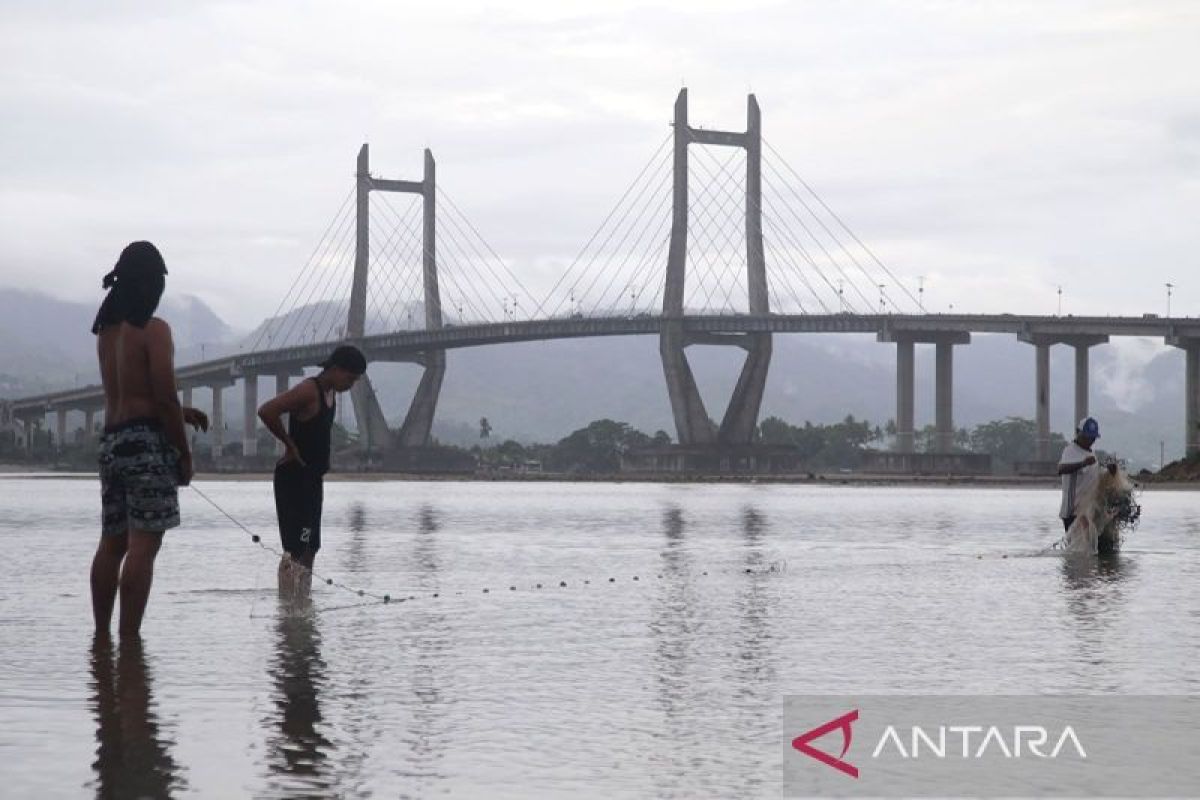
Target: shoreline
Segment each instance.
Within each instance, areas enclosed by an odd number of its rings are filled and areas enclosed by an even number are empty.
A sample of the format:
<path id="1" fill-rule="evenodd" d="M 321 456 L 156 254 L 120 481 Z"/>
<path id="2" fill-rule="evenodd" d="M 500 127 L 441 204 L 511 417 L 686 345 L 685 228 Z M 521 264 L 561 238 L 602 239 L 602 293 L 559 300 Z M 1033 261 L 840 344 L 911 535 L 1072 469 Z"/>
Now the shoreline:
<path id="1" fill-rule="evenodd" d="M 1059 488 L 1058 476 L 1014 476 L 912 475 L 845 473 L 802 475 L 712 475 L 644 474 L 640 473 L 583 475 L 547 473 L 504 474 L 424 473 L 372 471 L 368 472 L 330 472 L 325 478 L 327 482 L 468 482 L 491 483 L 562 483 L 750 485 L 943 487 L 988 488 Z M 58 470 L 49 465 L 31 468 L 9 464 L 0 466 L 0 483 L 6 479 L 79 480 L 95 480 L 95 473 Z M 271 482 L 273 473 L 240 471 L 222 472 L 197 472 L 195 479 L 201 482 Z M 1200 490 L 1200 481 L 1138 481 L 1134 480 L 1142 490 Z"/>

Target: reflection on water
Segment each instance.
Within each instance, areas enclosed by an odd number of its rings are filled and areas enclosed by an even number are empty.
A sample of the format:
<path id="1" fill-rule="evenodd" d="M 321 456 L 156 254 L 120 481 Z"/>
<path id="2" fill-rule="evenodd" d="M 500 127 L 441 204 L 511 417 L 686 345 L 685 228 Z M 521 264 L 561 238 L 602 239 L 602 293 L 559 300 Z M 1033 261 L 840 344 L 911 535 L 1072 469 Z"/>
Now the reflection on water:
<path id="1" fill-rule="evenodd" d="M 739 658 L 737 668 L 743 680 L 738 682 L 747 700 L 763 700 L 761 688 L 774 679 L 774 664 L 770 649 L 771 637 L 769 626 L 769 583 L 772 579 L 765 567 L 766 560 L 762 545 L 769 531 L 766 518 L 753 507 L 746 507 L 742 515 L 742 534 L 744 546 L 744 572 L 749 576 L 737 598 Z"/>
<path id="2" fill-rule="evenodd" d="M 1134 560 L 1120 554 L 1097 557 L 1089 554 L 1068 554 L 1063 557 L 1062 570 L 1063 595 L 1074 625 L 1075 649 L 1079 660 L 1095 668 L 1091 687 L 1093 691 L 1120 692 L 1121 684 L 1103 665 L 1128 658 L 1131 654 L 1120 652 L 1120 625 L 1126 612 L 1128 584 L 1136 573 Z"/>
<path id="3" fill-rule="evenodd" d="M 141 638 L 123 639 L 115 648 L 110 636 L 96 636 L 91 649 L 91 706 L 96 724 L 96 759 L 94 763 L 96 798 L 164 798 L 184 786 L 180 769 L 171 752 L 174 742 L 158 718 L 153 692 L 153 682 Z"/>
<path id="4" fill-rule="evenodd" d="M 274 686 L 273 713 L 263 722 L 268 732 L 267 766 L 269 771 L 269 784 L 276 797 L 326 796 L 334 783 L 330 774 L 330 759 L 333 754 L 332 742 L 324 735 L 320 694 L 326 683 L 326 666 L 321 655 L 321 638 L 316 619 L 312 611 L 296 603 L 281 603 L 276 629 L 276 651 L 269 667 Z"/>
<path id="5" fill-rule="evenodd" d="M 673 505 L 664 512 L 662 520 L 663 541 L 660 550 L 663 580 L 649 625 L 654 644 L 653 674 L 658 708 L 664 718 L 656 736 L 662 741 L 662 751 L 655 756 L 653 771 L 658 782 L 656 794 L 663 796 L 672 794 L 674 781 L 670 777 L 689 767 L 689 740 L 698 733 L 689 722 L 688 714 L 696 708 L 690 697 L 701 690 L 692 676 L 698 634 L 696 601 L 687 545 L 686 524 L 682 508 Z"/>
<path id="6" fill-rule="evenodd" d="M 409 761 L 404 770 L 405 777 L 413 782 L 409 796 L 418 797 L 428 794 L 444 775 L 439 767 L 446 754 L 448 704 L 454 699 L 445 695 L 442 687 L 447 675 L 452 640 L 447 617 L 436 605 L 415 611 L 414 627 L 418 632 L 413 644 L 410 679 L 414 701 L 406 737 Z M 421 589 L 426 592 L 440 592 L 441 562 L 437 534 L 441 527 L 438 509 L 423 503 L 417 513 L 417 535 L 413 538 L 410 556 L 413 572 Z"/>

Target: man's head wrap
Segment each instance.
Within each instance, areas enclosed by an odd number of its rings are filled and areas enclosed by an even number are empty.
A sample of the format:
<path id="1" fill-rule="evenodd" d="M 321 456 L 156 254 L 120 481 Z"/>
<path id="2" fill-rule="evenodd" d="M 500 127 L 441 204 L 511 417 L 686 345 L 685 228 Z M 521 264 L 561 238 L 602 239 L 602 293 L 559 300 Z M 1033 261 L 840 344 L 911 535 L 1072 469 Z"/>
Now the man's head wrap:
<path id="1" fill-rule="evenodd" d="M 137 327 L 144 327 L 156 310 L 165 285 L 166 266 L 161 254 L 152 243 L 145 241 L 136 241 L 125 247 L 113 269 L 104 276 L 101 286 L 109 291 L 99 310 L 92 328 L 94 334 L 109 325 L 127 322 Z"/>

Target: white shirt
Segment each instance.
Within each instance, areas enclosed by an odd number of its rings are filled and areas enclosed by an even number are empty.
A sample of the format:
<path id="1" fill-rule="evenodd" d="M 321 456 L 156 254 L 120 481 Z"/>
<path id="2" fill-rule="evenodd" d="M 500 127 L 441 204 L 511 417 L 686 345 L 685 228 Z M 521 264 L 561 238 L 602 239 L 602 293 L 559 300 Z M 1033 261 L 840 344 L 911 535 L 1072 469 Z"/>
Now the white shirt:
<path id="1" fill-rule="evenodd" d="M 1098 463 L 1094 463 L 1075 472 L 1062 475 L 1062 501 L 1059 516 L 1064 519 L 1077 515 L 1077 503 L 1090 492 L 1099 479 L 1100 468 Z M 1059 460 L 1059 465 L 1078 464 L 1093 456 L 1094 452 L 1084 449 L 1073 441 L 1065 447 Z"/>

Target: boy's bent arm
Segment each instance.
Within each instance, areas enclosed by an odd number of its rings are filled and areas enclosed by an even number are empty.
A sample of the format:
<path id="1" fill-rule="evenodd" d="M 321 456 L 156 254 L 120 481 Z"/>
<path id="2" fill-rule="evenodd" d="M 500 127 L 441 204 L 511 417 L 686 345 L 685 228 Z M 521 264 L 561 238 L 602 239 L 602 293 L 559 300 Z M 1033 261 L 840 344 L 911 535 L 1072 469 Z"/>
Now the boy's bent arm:
<path id="1" fill-rule="evenodd" d="M 190 451 L 184 425 L 182 410 L 177 393 L 173 362 L 174 349 L 170 327 L 164 320 L 152 319 L 145 327 L 151 392 L 168 442 L 174 446 L 185 459 L 190 459 Z"/>
<path id="2" fill-rule="evenodd" d="M 296 446 L 282 423 L 282 414 L 301 414 L 312 407 L 317 398 L 315 386 L 308 381 L 304 381 L 266 402 L 258 410 L 258 416 L 266 428 L 290 450 L 295 450 Z"/>

